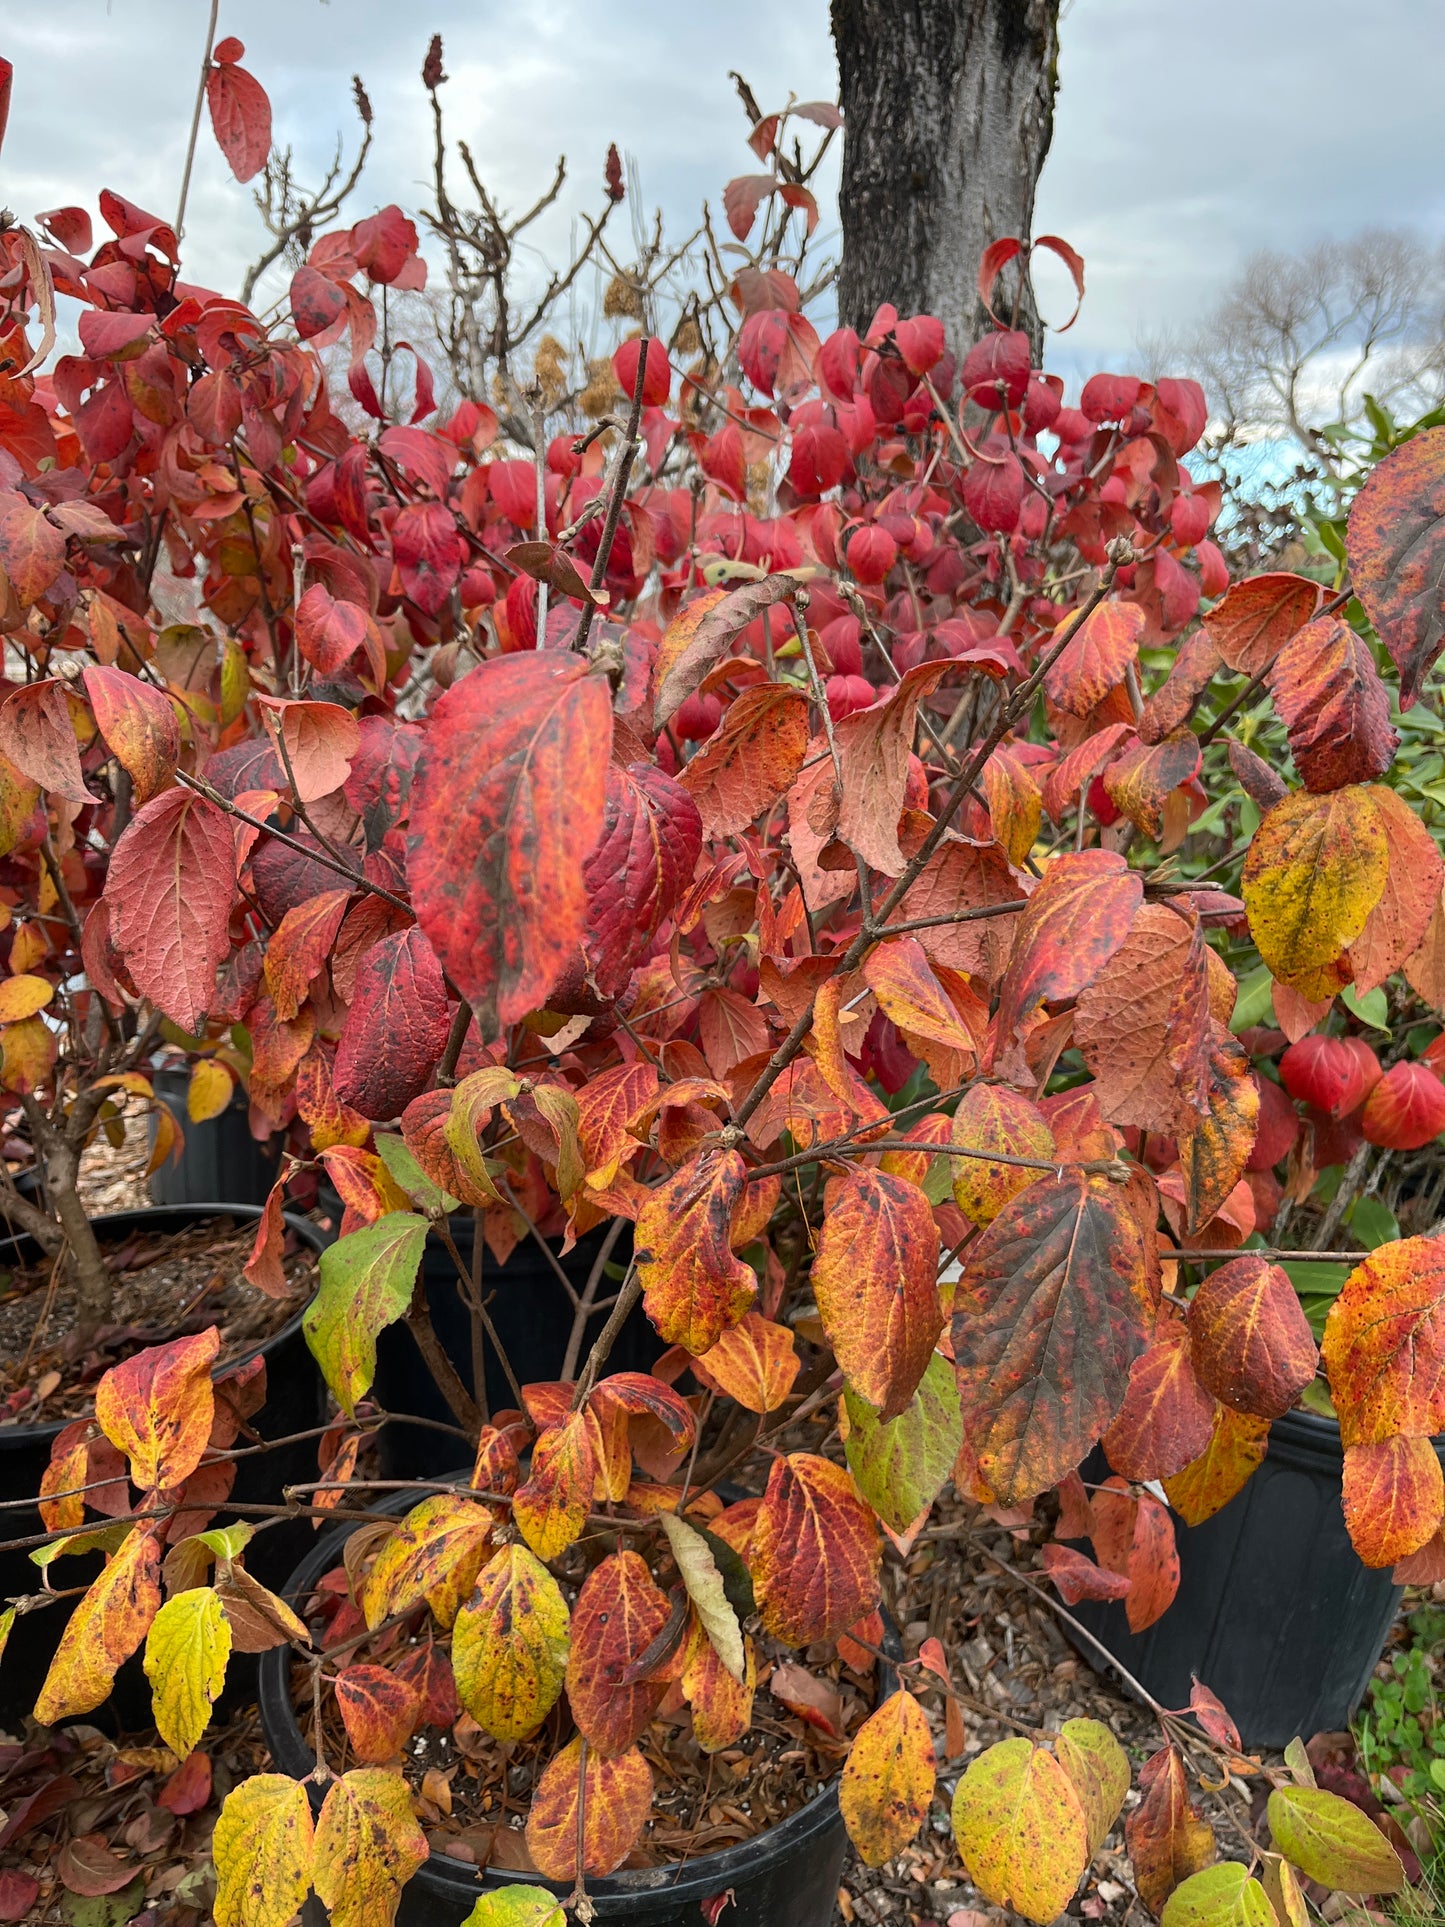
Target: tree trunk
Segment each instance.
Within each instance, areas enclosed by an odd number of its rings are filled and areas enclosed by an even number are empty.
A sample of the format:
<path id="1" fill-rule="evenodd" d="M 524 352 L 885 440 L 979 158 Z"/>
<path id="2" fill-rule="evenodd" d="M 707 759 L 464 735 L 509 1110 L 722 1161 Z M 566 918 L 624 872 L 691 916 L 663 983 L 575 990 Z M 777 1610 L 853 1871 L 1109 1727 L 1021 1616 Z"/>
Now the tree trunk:
<path id="1" fill-rule="evenodd" d="M 1036 184 L 1052 138 L 1060 0 L 832 0 L 832 28 L 838 56 L 845 125 L 840 204 L 843 245 L 840 291 L 840 318 L 862 334 L 879 304 L 889 300 L 902 315 L 927 312 L 943 320 L 949 345 L 960 357 L 990 324 L 977 298 L 978 259 L 989 242 L 1009 235 L 1030 238 Z M 1018 317 L 1039 346 L 1039 324 L 1030 304 Z"/>

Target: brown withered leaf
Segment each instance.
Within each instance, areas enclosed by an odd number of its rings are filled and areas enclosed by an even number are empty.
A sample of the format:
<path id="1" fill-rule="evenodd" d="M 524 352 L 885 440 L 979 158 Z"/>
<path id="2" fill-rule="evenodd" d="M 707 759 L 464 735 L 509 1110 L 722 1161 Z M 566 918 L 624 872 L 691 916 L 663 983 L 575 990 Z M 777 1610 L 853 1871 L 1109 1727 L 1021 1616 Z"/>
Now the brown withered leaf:
<path id="1" fill-rule="evenodd" d="M 1191 1801 L 1181 1752 L 1171 1744 L 1152 1756 L 1140 1770 L 1141 1801 L 1125 1820 L 1125 1836 L 1140 1898 L 1155 1916 L 1161 1914 L 1168 1897 L 1181 1882 L 1211 1863 L 1216 1854 L 1213 1827 L 1200 1818 Z"/>

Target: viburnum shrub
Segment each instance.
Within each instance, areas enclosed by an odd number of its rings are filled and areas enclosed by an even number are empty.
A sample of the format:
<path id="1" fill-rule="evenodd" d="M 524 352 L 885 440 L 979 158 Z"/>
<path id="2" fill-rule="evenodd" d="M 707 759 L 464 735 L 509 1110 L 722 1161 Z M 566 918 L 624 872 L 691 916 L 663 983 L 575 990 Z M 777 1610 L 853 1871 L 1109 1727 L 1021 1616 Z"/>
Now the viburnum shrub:
<path id="1" fill-rule="evenodd" d="M 1353 596 L 1283 572 L 1231 584 L 1208 532 L 1218 499 L 1182 465 L 1206 421 L 1195 383 L 1098 374 L 1074 402 L 1003 322 L 956 362 L 935 319 L 880 310 L 866 333 L 816 331 L 789 274 L 751 258 L 730 283 L 736 331 L 718 362 L 643 329 L 616 348 L 614 414 L 512 446 L 480 397 L 439 409 L 422 358 L 399 421 L 375 293 L 424 281 L 416 227 L 395 207 L 313 240 L 277 319 L 184 282 L 169 226 L 108 193 L 99 248 L 76 208 L 5 235 L 0 532 L 11 687 L 0 710 L 16 864 L 65 916 L 53 976 L 81 1022 L 240 1052 L 257 1120 L 298 1130 L 346 1206 L 305 1328 L 340 1410 L 312 1511 L 324 1518 L 354 1469 L 383 1329 L 408 1321 L 469 1444 L 466 1483 L 432 1487 L 346 1566 L 331 1627 L 311 1628 L 244 1570 L 248 1523 L 200 1531 L 178 1494 L 207 1457 L 213 1414 L 208 1335 L 147 1350 L 100 1381 L 94 1433 L 127 1457 L 133 1512 L 87 1528 L 85 1476 L 47 1481 L 46 1527 L 110 1558 L 71 1616 L 35 1711 L 43 1722 L 90 1712 L 142 1642 L 162 1739 L 182 1757 L 202 1738 L 232 1650 L 292 1641 L 318 1696 L 316 1788 L 264 1773 L 229 1793 L 214 1836 L 220 1924 L 286 1921 L 313 1887 L 337 1918 L 386 1917 L 426 1850 L 399 1764 L 414 1730 L 454 1700 L 497 1743 L 550 1735 L 525 1834 L 540 1874 L 577 1888 L 628 1858 L 652 1804 L 639 1737 L 669 1699 L 709 1751 L 746 1734 L 760 1663 L 821 1643 L 863 1662 L 882 1646 L 881 1560 L 910 1548 L 945 1490 L 1020 1525 L 1050 1493 L 1044 1566 L 1066 1599 L 1121 1597 L 1137 1630 L 1166 1610 L 1179 1577 L 1168 1507 L 1198 1522 L 1238 1492 L 1320 1362 L 1278 1250 L 1235 1251 L 1253 1217 L 1261 1132 L 1282 1162 L 1292 1093 L 1405 1144 L 1436 1115 L 1416 1063 L 1371 1078 L 1364 1052 L 1324 1035 L 1262 1082 L 1232 1030 L 1239 972 L 1267 966 L 1285 1027 L 1303 1037 L 1341 994 L 1404 977 L 1438 1004 L 1441 863 L 1430 835 L 1384 781 L 1394 748 L 1380 646 L 1412 704 L 1440 650 L 1445 430 L 1398 451 L 1360 494 L 1349 525 Z M 1411 1579 L 1445 1575 L 1441 1473 L 1429 1436 L 1445 1424 L 1445 1241 L 1414 1237 L 1363 1258 L 1328 1316 L 1322 1362 L 1345 1444 L 1345 1515 L 1362 1558 Z M 1226 1863 L 1190 1803 L 1175 1714 L 1125 1828 L 1142 1898 L 1179 1920 L 1303 1918 L 1295 1871 L 1351 1892 L 1392 1892 L 1405 1877 L 1390 1841 L 1297 1760 L 1276 1780 L 1263 1882 Z M 1124 1805 L 1129 1763 L 1105 1727 L 1086 1719 L 988 1748 L 959 1777 L 952 1813 L 963 1864 L 983 1897 L 1045 1923 L 1061 1912 Z M 608 1232 L 578 1308 L 565 1374 L 490 1412 L 441 1350 L 418 1278 L 424 1242 L 466 1206 L 500 1262 L 522 1237 Z M 922 1825 L 936 1781 L 926 1695 L 953 1696 L 945 1655 L 911 1661 L 854 1737 L 840 1789 L 854 1843 L 877 1863 Z M 1265 687 L 1289 733 L 1291 781 L 1228 736 L 1231 717 Z M 79 349 L 37 374 L 25 332 L 58 291 L 79 303 Z M 665 1349 L 651 1373 L 608 1372 L 610 1346 L 639 1298 Z M 740 244 L 767 202 L 809 221 L 775 148 L 773 185 L 724 197 Z M 1223 742 L 1258 826 L 1243 838 L 1238 803 L 1191 841 Z M 89 1129 L 70 1066 L 48 1050 L 28 1095 Z M 248 1270 L 260 1291 L 282 1291 L 278 1185 Z M 1227 1768 L 1249 1770 L 1223 1709 L 1201 1688 L 1192 1707 Z M 478 1903 L 476 1922 L 554 1917 L 541 1891 Z M 318 1709 L 331 1689 L 358 1766 L 332 1771 Z M 581 1346 L 623 1232 L 632 1246 L 601 1337 Z M 497 1340 L 484 1298 L 457 1253 L 480 1358 Z M 982 300 L 1028 260 L 1012 240 L 985 257 Z M 1076 1469 L 1102 1437 L 1115 1475 L 1090 1492 Z M 164 622 L 154 600 L 160 563 L 190 618 Z M 352 426 L 322 356 L 344 344 Z M 17 1009 L 4 1030 L 8 1066 L 38 1020 Z M 229 42 L 225 101 L 249 112 Z M 1240 896 L 1209 877 L 1243 857 Z"/>

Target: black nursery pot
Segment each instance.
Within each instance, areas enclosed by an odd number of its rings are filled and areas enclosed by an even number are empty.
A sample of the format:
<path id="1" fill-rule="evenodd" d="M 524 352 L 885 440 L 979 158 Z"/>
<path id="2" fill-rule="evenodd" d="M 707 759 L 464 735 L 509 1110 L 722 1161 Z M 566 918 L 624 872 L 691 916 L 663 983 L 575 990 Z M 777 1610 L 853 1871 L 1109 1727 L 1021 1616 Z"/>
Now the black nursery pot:
<path id="1" fill-rule="evenodd" d="M 163 1163 L 149 1180 L 149 1193 L 157 1205 L 264 1204 L 279 1173 L 282 1138 L 279 1134 L 262 1143 L 253 1137 L 249 1127 L 249 1105 L 245 1093 L 238 1088 L 224 1113 L 202 1123 L 191 1122 L 187 1109 L 189 1068 L 169 1065 L 153 1073 L 155 1095 L 171 1110 L 185 1137 L 179 1158 Z M 155 1132 L 153 1119 L 149 1129 L 153 1145 Z"/>
<path id="2" fill-rule="evenodd" d="M 300 1312 L 269 1339 L 226 1366 L 228 1370 L 259 1355 L 266 1360 L 268 1396 L 252 1423 L 262 1437 L 280 1438 L 318 1426 L 325 1418 L 325 1387 L 303 1336 Z M 62 1603 L 16 1617 L 0 1667 L 0 1728 L 16 1729 L 23 1715 L 30 1713 L 69 1613 Z M 232 1498 L 239 1503 L 280 1503 L 283 1486 L 315 1477 L 317 1442 L 314 1438 L 239 1460 Z M 10 1500 L 37 1493 L 55 1438 L 69 1421 L 0 1427 L 0 1493 Z M 258 1206 L 210 1204 L 139 1209 L 97 1216 L 92 1222 L 102 1244 L 116 1243 L 140 1231 L 177 1232 L 203 1220 L 228 1216 L 240 1224 L 260 1217 Z M 314 1537 L 309 1520 L 299 1519 L 268 1528 L 247 1550 L 246 1566 L 265 1583 L 278 1586 Z M 148 1688 L 137 1657 L 121 1668 L 108 1708 L 88 1716 L 94 1724 L 109 1719 L 123 1728 L 150 1723 Z M 41 1573 L 25 1550 L 0 1551 L 0 1600 L 42 1591 Z M 58 1588 L 89 1582 L 100 1568 L 99 1559 L 84 1555 L 59 1562 L 51 1571 Z M 38 1509 L 26 1506 L 0 1514 L 6 1540 L 45 1532 Z M 315 1225 L 287 1213 L 287 1228 L 315 1251 L 324 1247 L 324 1238 Z M 28 1262 L 38 1248 L 26 1237 L 11 1237 L 0 1243 L 10 1262 Z M 232 1662 L 231 1689 L 246 1689 L 246 1655 Z"/>
<path id="3" fill-rule="evenodd" d="M 560 1379 L 574 1309 L 550 1262 L 530 1236 L 500 1266 L 484 1251 L 481 1287 L 490 1317 L 521 1385 Z M 399 1321 L 378 1334 L 375 1392 L 383 1409 L 455 1426 L 455 1418 L 436 1387 L 408 1326 Z M 434 1329 L 469 1391 L 473 1386 L 470 1313 L 459 1295 L 456 1265 L 442 1241 L 433 1234 L 427 1238 L 421 1266 Z M 394 1420 L 381 1429 L 379 1449 L 384 1476 L 436 1478 L 454 1469 L 459 1451 L 455 1435 Z M 608 1371 L 647 1371 L 664 1349 L 639 1304 L 621 1329 L 608 1360 Z M 606 1233 L 604 1226 L 584 1236 L 558 1262 L 576 1291 L 582 1291 Z M 486 1346 L 486 1396 L 492 1412 L 515 1405 L 515 1399 L 490 1342 Z M 455 1213 L 450 1222 L 450 1233 L 465 1264 L 472 1261 L 474 1226 L 469 1213 Z M 588 1320 L 581 1356 L 600 1332 L 609 1313 L 602 1310 Z M 625 1234 L 613 1248 L 612 1259 L 625 1266 L 630 1250 Z M 610 1282 L 598 1296 L 610 1299 L 615 1288 Z"/>
<path id="4" fill-rule="evenodd" d="M 1204 1524 L 1190 1529 L 1175 1519 L 1181 1572 L 1178 1596 L 1163 1617 L 1141 1634 L 1131 1633 L 1120 1602 L 1080 1602 L 1071 1611 L 1156 1699 L 1168 1708 L 1185 1707 L 1195 1675 L 1223 1701 L 1248 1747 L 1281 1748 L 1294 1738 L 1345 1727 L 1361 1699 L 1387 1638 L 1401 1596 L 1388 1571 L 1366 1568 L 1353 1550 L 1344 1521 L 1341 1497 L 1343 1451 L 1337 1422 L 1297 1409 L 1272 1424 L 1266 1457 L 1238 1496 Z M 1105 1476 L 1101 1452 L 1082 1468 L 1086 1479 Z M 1076 1638 L 1081 1653 L 1098 1663 L 1098 1656 Z M 1445 1463 L 1445 1436 L 1435 1446 Z"/>
<path id="5" fill-rule="evenodd" d="M 721 1919 L 734 1927 L 830 1927 L 847 1846 L 835 1780 L 787 1820 L 746 1842 L 683 1862 L 587 1880 L 586 1888 L 599 1920 L 636 1922 L 641 1927 L 699 1927 L 704 1902 L 732 1892 Z M 396 1927 L 460 1927 L 482 1895 L 515 1885 L 541 1886 L 564 1898 L 569 1891 L 534 1874 L 496 1870 L 481 1871 L 441 1854 L 432 1854 L 402 1891 Z M 275 1767 L 301 1780 L 312 1772 L 316 1761 L 295 1717 L 291 1701 L 289 1648 L 282 1646 L 260 1656 L 258 1699 L 263 1733 Z M 299 1607 L 323 1575 L 338 1564 L 352 1525 L 339 1527 L 313 1547 L 283 1591 L 288 1601 Z M 879 1678 L 879 1701 L 897 1688 L 891 1667 L 883 1666 Z M 377 1511 L 398 1512 L 408 1509 L 415 1495 L 399 1494 Z M 325 1789 L 311 1787 L 312 1798 L 318 1805 Z"/>

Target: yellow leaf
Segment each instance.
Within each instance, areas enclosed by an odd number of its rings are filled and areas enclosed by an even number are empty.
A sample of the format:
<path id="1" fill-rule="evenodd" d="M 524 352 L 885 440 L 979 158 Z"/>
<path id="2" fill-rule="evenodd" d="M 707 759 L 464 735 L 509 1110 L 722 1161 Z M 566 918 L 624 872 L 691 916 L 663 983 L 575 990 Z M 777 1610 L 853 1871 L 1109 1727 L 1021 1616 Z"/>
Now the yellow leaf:
<path id="1" fill-rule="evenodd" d="M 970 1877 L 987 1902 L 1011 1908 L 1041 1925 L 1054 1921 L 1068 1903 L 1089 1861 L 1087 1825 L 1083 1807 L 1067 1774 L 1051 1754 L 1019 1736 L 995 1744 L 973 1761 L 957 1785 L 952 1806 L 953 1829 Z"/>
<path id="2" fill-rule="evenodd" d="M 221 1062 L 214 1058 L 201 1058 L 193 1067 L 187 1095 L 187 1111 L 192 1123 L 203 1123 L 222 1115 L 230 1103 L 235 1086 L 231 1074 Z"/>
<path id="3" fill-rule="evenodd" d="M 35 1707 L 35 1718 L 43 1726 L 93 1710 L 107 1698 L 116 1669 L 136 1650 L 160 1606 L 159 1549 L 155 1535 L 143 1529 L 132 1529 L 77 1605 L 64 1630 Z"/>
<path id="4" fill-rule="evenodd" d="M 181 1760 L 195 1748 L 210 1721 L 212 1707 L 223 1689 L 233 1636 L 220 1599 L 212 1586 L 203 1586 L 175 1594 L 158 1611 L 147 1636 L 144 1667 L 151 1684 L 155 1722 L 163 1740 Z"/>
<path id="5" fill-rule="evenodd" d="M 839 1800 L 848 1834 L 861 1858 L 870 1866 L 879 1866 L 899 1852 L 913 1838 L 926 1817 L 936 1781 L 935 1758 L 927 1720 L 911 1693 L 900 1690 L 891 1695 L 859 1728 L 842 1773 Z"/>
<path id="6" fill-rule="evenodd" d="M 1086 1718 L 1074 1718 L 1063 1723 L 1055 1742 L 1056 1755 L 1079 1797 L 1085 1816 L 1090 1857 L 1097 1852 L 1117 1821 L 1132 1779 L 1128 1758 L 1112 1732 L 1100 1722 Z"/>
<path id="7" fill-rule="evenodd" d="M 54 986 L 43 978 L 23 973 L 0 982 L 0 1024 L 16 1022 L 32 1016 L 49 1004 L 54 994 Z"/>
<path id="8" fill-rule="evenodd" d="M 472 1597 L 457 1615 L 453 1631 L 452 1660 L 458 1694 L 465 1709 L 494 1738 L 505 1741 L 521 1739 L 534 1731 L 558 1699 L 564 1681 L 570 1648 L 570 1618 L 564 1598 L 546 1567 L 523 1544 L 511 1543 L 498 1552 L 480 1574 Z"/>
<path id="9" fill-rule="evenodd" d="M 213 1914 L 217 1927 L 286 1927 L 305 1902 L 313 1877 L 314 1827 L 305 1785 L 284 1774 L 260 1774 L 240 1784 L 227 1796 L 216 1823 L 211 1847 L 218 1882 Z"/>
<path id="10" fill-rule="evenodd" d="M 1272 1791 L 1268 1804 L 1268 1818 L 1274 1846 L 1305 1875 L 1327 1886 L 1355 1894 L 1386 1894 L 1398 1892 L 1405 1884 L 1404 1870 L 1395 1849 L 1366 1813 L 1340 1796 L 1318 1788 L 1286 1787 Z"/>
<path id="11" fill-rule="evenodd" d="M 1388 846 L 1383 821 L 1365 786 L 1351 785 L 1326 793 L 1290 792 L 1266 812 L 1253 838 L 1244 864 L 1242 889 L 1251 935 L 1274 977 L 1313 1001 L 1330 997 L 1350 981 L 1348 969 L 1340 967 L 1344 952 L 1360 933 L 1384 889 L 1388 872 Z"/>
<path id="12" fill-rule="evenodd" d="M 1249 1875 L 1245 1866 L 1236 1862 L 1221 1862 L 1189 1877 L 1175 1889 L 1165 1904 L 1161 1917 L 1161 1927 L 1276 1927 L 1275 1915 L 1263 1888 Z"/>
<path id="13" fill-rule="evenodd" d="M 394 1919 L 400 1890 L 429 1855 L 428 1844 L 413 1811 L 410 1792 L 400 1773 L 368 1766 L 348 1772 L 329 1787 L 315 1831 L 313 1882 L 318 1897 L 329 1910 L 331 1927 L 377 1927 Z"/>
<path id="14" fill-rule="evenodd" d="M 363 1589 L 362 1603 L 368 1627 L 375 1629 L 387 1616 L 408 1610 L 425 1599 L 442 1627 L 450 1627 L 463 1600 L 471 1593 L 477 1574 L 485 1560 L 495 1521 L 488 1509 L 477 1502 L 451 1494 L 436 1494 L 424 1500 L 398 1525 L 380 1549 Z"/>

